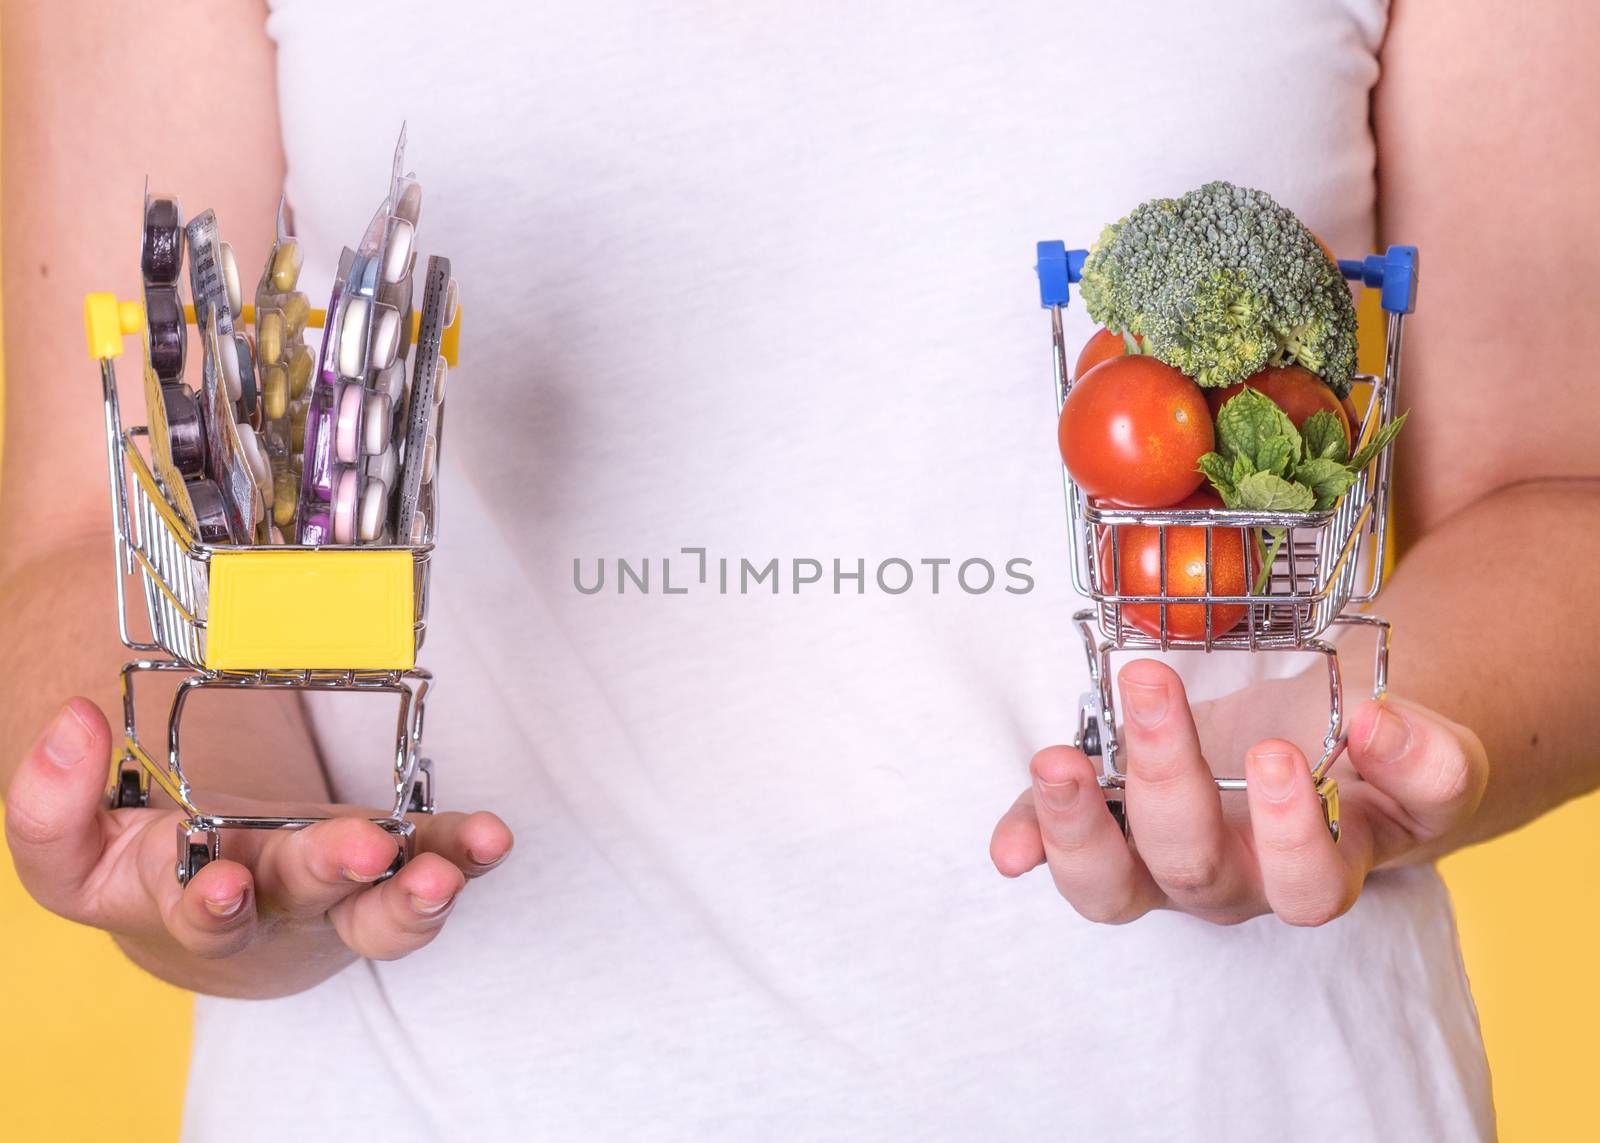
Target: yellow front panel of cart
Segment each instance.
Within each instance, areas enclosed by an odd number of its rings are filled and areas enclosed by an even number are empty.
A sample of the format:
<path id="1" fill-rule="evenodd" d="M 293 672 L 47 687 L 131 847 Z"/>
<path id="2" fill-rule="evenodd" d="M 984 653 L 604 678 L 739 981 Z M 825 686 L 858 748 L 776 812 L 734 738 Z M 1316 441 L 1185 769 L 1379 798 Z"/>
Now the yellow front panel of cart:
<path id="1" fill-rule="evenodd" d="M 205 666 L 213 670 L 295 670 L 318 669 L 381 670 L 410 669 L 415 663 L 414 557 L 410 551 L 260 551 L 218 551 L 211 556 Z"/>

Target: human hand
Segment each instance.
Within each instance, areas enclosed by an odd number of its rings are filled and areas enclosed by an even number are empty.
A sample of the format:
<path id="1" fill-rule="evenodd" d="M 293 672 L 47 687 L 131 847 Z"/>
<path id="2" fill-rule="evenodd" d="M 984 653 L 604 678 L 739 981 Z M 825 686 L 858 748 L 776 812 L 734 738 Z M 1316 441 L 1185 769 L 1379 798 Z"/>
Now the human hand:
<path id="1" fill-rule="evenodd" d="M 371 812 L 350 805 L 319 808 L 342 816 L 299 830 L 241 830 L 230 834 L 227 857 L 207 864 L 182 886 L 174 875 L 176 825 L 183 815 L 176 809 L 141 808 L 105 809 L 103 794 L 112 740 L 104 715 L 93 703 L 78 697 L 67 704 L 21 762 L 6 796 L 5 830 L 20 879 L 32 896 L 52 912 L 111 933 L 130 958 L 155 975 L 181 987 L 226 996 L 262 998 L 296 993 L 322 981 L 358 957 L 392 960 L 422 948 L 440 932 L 466 879 L 486 873 L 505 858 L 514 840 L 507 826 L 492 813 L 416 815 L 416 855 L 391 878 L 375 885 L 397 854 L 397 839 L 367 819 Z"/>
<path id="2" fill-rule="evenodd" d="M 1332 770 L 1339 783 L 1341 837 L 1336 844 L 1327 830 L 1304 752 L 1284 739 L 1257 737 L 1269 719 L 1280 727 L 1297 712 L 1316 726 L 1326 715 L 1311 710 L 1314 678 L 1261 683 L 1215 703 L 1189 705 L 1181 681 L 1171 669 L 1153 660 L 1137 660 L 1120 670 L 1127 813 L 1134 845 L 1124 838 L 1097 788 L 1095 767 L 1080 750 L 1059 745 L 1040 751 L 1031 761 L 1032 784 L 1000 819 L 991 842 L 991 857 L 1001 873 L 1013 878 L 1046 863 L 1062 896 L 1085 918 L 1123 924 L 1153 909 L 1175 909 L 1225 925 L 1269 912 L 1294 925 L 1321 925 L 1352 906 L 1369 872 L 1378 866 L 1435 857 L 1475 812 L 1487 782 L 1488 764 L 1482 744 L 1471 730 L 1415 704 L 1392 699 L 1364 702 L 1348 719 L 1349 748 Z M 1218 758 L 1246 757 L 1247 811 L 1225 809 L 1205 753 Z"/>

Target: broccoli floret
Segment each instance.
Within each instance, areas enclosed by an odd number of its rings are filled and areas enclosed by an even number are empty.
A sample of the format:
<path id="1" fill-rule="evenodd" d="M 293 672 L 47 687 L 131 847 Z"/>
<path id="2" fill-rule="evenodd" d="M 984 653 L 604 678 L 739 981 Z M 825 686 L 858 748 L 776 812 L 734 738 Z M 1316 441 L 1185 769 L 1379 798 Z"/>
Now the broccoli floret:
<path id="1" fill-rule="evenodd" d="M 1356 317 L 1351 297 L 1340 271 L 1306 226 L 1264 192 L 1216 181 L 1175 199 L 1150 200 L 1104 230 L 1083 267 L 1081 288 L 1090 316 L 1113 331 L 1143 335 L 1154 355 L 1208 387 L 1224 386 L 1244 379 L 1267 365 L 1296 363 L 1321 376 L 1341 397 L 1348 392 L 1356 364 Z"/>

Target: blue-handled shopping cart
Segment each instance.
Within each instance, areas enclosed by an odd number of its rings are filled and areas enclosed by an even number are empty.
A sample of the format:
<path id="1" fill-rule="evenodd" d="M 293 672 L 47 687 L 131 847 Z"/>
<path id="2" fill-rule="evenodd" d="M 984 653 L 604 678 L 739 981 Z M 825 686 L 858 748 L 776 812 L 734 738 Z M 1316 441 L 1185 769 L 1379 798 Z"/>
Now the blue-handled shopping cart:
<path id="1" fill-rule="evenodd" d="M 1128 830 L 1123 801 L 1125 784 L 1112 688 L 1111 656 L 1122 651 L 1178 650 L 1312 653 L 1325 659 L 1330 685 L 1329 717 L 1319 757 L 1311 768 L 1330 832 L 1338 839 L 1338 791 L 1331 769 L 1346 749 L 1340 660 L 1329 630 L 1337 625 L 1375 628 L 1374 698 L 1385 693 L 1390 627 L 1384 619 L 1350 609 L 1373 601 L 1384 577 L 1394 445 L 1392 440 L 1379 449 L 1338 503 L 1321 511 L 1268 512 L 1205 508 L 1145 510 L 1094 503 L 1063 466 L 1074 588 L 1093 605 L 1074 615 L 1089 661 L 1091 688 L 1079 701 L 1076 745 L 1099 764 L 1100 784 L 1119 823 Z M 1371 440 L 1396 418 L 1404 318 L 1415 310 L 1419 262 L 1417 248 L 1395 244 L 1382 253 L 1337 262 L 1346 279 L 1378 291 L 1386 321 L 1384 363 L 1381 374 L 1357 374 L 1354 393 L 1367 399 L 1352 446 Z M 1058 418 L 1073 385 L 1062 317 L 1089 253 L 1047 240 L 1037 244 L 1037 269 L 1041 305 L 1050 312 Z M 1118 549 L 1127 528 L 1153 528 L 1158 549 L 1156 591 L 1124 590 Z M 1244 555 L 1245 575 L 1221 577 L 1243 584 L 1243 590 L 1220 590 L 1215 559 L 1219 552 L 1253 552 L 1263 529 L 1284 536 L 1269 569 L 1254 575 Z M 1204 552 L 1204 592 L 1187 594 L 1168 584 L 1168 546 L 1180 542 Z M 1244 789 L 1242 777 L 1217 777 L 1221 790 Z M 1203 607 L 1204 624 L 1173 622 L 1177 616 L 1193 617 Z M 1145 623 L 1129 622 L 1135 608 Z"/>

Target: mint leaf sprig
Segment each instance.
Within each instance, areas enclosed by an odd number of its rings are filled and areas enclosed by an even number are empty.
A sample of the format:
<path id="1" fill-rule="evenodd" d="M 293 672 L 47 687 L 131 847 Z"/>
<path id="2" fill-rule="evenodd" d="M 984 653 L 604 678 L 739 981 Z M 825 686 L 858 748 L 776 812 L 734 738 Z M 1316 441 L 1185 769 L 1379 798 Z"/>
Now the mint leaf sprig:
<path id="1" fill-rule="evenodd" d="M 1224 404 L 1216 421 L 1216 450 L 1199 457 L 1198 465 L 1229 509 L 1298 512 L 1326 510 L 1336 504 L 1378 452 L 1397 435 L 1408 414 L 1403 414 L 1382 428 L 1351 457 L 1342 426 L 1333 413 L 1322 409 L 1309 417 L 1300 431 L 1271 399 L 1247 387 Z M 1287 533 L 1283 528 L 1262 529 L 1269 543 L 1253 593 L 1260 594 L 1266 590 L 1275 557 Z"/>

